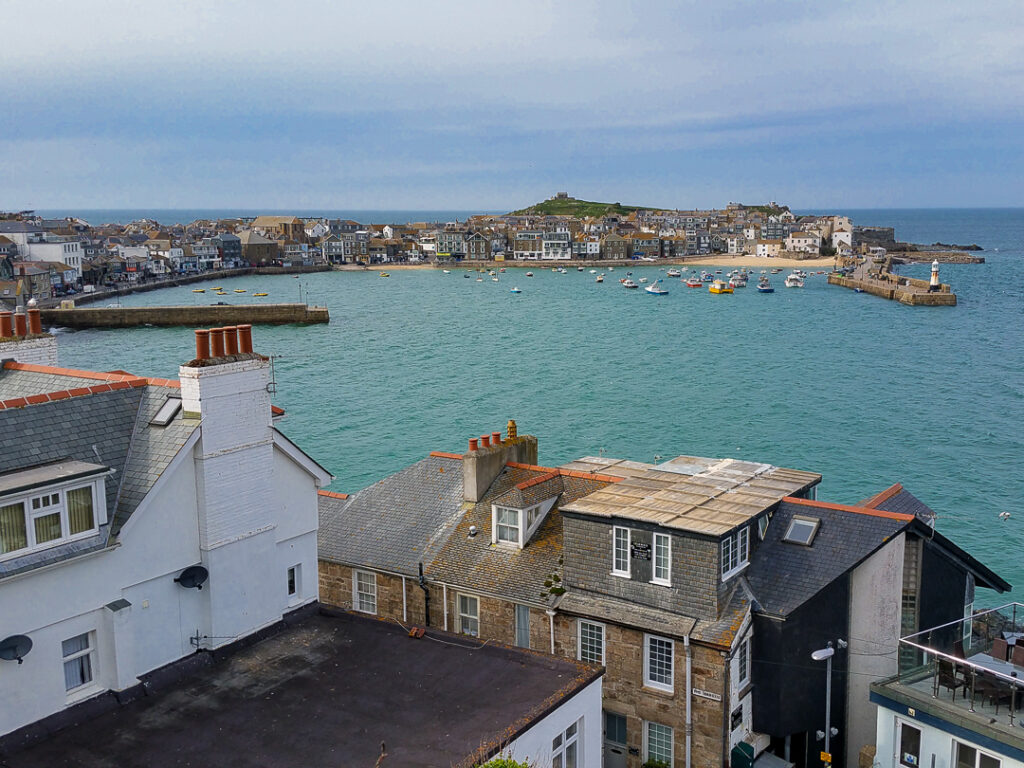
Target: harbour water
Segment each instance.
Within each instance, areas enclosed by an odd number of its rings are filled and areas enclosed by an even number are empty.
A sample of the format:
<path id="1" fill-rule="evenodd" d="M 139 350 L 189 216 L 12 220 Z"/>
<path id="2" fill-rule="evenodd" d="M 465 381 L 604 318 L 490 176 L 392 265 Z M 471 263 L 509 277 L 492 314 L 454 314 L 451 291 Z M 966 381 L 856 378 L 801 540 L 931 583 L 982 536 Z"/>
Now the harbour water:
<path id="1" fill-rule="evenodd" d="M 254 347 L 275 358 L 276 403 L 288 411 L 280 428 L 337 476 L 332 490 L 355 491 L 437 450 L 464 450 L 467 438 L 503 428 L 509 417 L 539 438 L 541 463 L 554 464 L 597 453 L 645 461 L 682 454 L 735 457 L 822 472 L 819 499 L 852 504 L 898 481 L 939 512 L 938 527 L 1014 584 L 1024 584 L 1024 407 L 1024 210 L 850 212 L 858 223 L 896 226 L 899 239 L 981 244 L 985 265 L 942 265 L 941 276 L 959 296 L 958 307 L 913 308 L 827 285 L 824 275 L 810 277 L 803 289 L 783 289 L 783 273 L 773 277 L 776 293 L 764 296 L 751 286 L 721 297 L 668 280 L 668 297 L 621 289 L 619 267 L 599 285 L 588 271 L 557 274 L 537 265 L 500 274 L 498 283 L 464 278 L 461 270 L 392 271 L 386 280 L 373 271 L 211 280 L 202 295 L 189 286 L 129 296 L 125 305 L 259 301 L 251 293 L 268 292 L 267 301 L 305 300 L 330 307 L 329 326 L 255 328 Z M 64 332 L 60 346 L 61 365 L 172 377 L 193 352 L 192 334 L 181 328 Z M 656 265 L 633 268 L 634 278 L 665 276 Z M 927 278 L 928 265 L 901 268 L 906 274 Z M 209 288 L 221 284 L 230 297 L 215 297 Z"/>

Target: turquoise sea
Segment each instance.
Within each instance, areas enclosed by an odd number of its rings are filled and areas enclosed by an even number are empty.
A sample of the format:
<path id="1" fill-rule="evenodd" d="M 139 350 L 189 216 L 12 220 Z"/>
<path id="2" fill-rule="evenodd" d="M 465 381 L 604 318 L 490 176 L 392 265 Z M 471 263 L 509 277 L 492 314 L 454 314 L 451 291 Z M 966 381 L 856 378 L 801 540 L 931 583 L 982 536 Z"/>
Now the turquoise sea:
<path id="1" fill-rule="evenodd" d="M 467 438 L 502 429 L 509 418 L 539 438 L 541 463 L 552 464 L 596 454 L 647 461 L 684 454 L 748 459 L 823 473 L 819 499 L 852 504 L 898 481 L 939 512 L 938 527 L 1016 585 L 1024 583 L 1024 351 L 1024 209 L 984 210 L 849 211 L 857 223 L 896 226 L 900 240 L 977 243 L 984 247 L 985 265 L 942 265 L 941 276 L 960 296 L 956 308 L 912 308 L 827 285 L 823 274 L 810 277 L 804 290 L 782 288 L 783 274 L 775 276 L 776 293 L 762 296 L 752 287 L 721 297 L 668 280 L 668 297 L 621 289 L 618 268 L 599 285 L 588 271 L 557 274 L 541 267 L 508 270 L 497 283 L 464 278 L 462 271 L 394 271 L 387 280 L 372 272 L 238 278 L 205 283 L 248 290 L 221 301 L 261 301 L 250 293 L 266 290 L 268 302 L 304 299 L 330 307 L 331 324 L 311 327 L 257 327 L 254 348 L 274 357 L 278 404 L 288 411 L 281 429 L 337 476 L 333 490 L 356 491 L 436 450 L 463 451 Z M 190 329 L 143 329 L 69 332 L 60 336 L 62 365 L 172 377 L 195 349 Z M 125 304 L 213 302 L 219 298 L 187 286 L 127 297 Z M 634 278 L 664 276 L 657 266 L 634 267 Z M 905 273 L 926 278 L 928 266 L 904 267 Z"/>

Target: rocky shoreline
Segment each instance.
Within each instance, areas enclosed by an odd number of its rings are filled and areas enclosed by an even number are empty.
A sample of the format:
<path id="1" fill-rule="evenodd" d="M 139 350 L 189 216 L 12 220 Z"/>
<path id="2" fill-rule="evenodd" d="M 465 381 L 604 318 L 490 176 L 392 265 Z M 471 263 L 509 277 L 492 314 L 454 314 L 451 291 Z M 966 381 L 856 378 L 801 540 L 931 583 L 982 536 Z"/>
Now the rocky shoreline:
<path id="1" fill-rule="evenodd" d="M 985 257 L 977 256 L 961 251 L 939 250 L 915 250 L 913 251 L 902 251 L 890 253 L 893 263 L 897 264 L 920 263 L 928 263 L 935 261 L 942 263 L 975 264 L 985 263 Z"/>

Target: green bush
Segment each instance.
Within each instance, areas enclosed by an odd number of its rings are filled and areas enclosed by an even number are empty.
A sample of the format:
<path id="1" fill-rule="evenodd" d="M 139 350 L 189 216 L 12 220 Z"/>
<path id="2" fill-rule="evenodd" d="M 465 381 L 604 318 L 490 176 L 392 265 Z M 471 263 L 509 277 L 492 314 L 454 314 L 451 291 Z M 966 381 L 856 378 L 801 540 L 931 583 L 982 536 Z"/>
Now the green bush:
<path id="1" fill-rule="evenodd" d="M 654 758 L 649 758 L 645 763 L 644 761 L 642 768 L 671 768 L 670 764 L 666 761 Z"/>
<path id="2" fill-rule="evenodd" d="M 482 768 L 533 768 L 526 763 L 521 763 L 506 757 L 499 757 L 491 760 L 479 767 Z"/>

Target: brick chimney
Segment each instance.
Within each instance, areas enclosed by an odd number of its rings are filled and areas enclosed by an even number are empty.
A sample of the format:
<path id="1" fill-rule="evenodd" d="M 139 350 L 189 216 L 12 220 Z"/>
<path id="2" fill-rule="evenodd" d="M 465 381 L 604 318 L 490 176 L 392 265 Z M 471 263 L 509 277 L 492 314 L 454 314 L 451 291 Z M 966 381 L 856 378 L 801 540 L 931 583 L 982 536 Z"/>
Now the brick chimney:
<path id="1" fill-rule="evenodd" d="M 274 569 L 255 565 L 273 563 L 276 556 L 274 501 L 274 450 L 270 392 L 270 359 L 252 351 L 250 329 L 239 338 L 237 326 L 195 331 L 196 358 L 178 368 L 184 416 L 200 419 L 200 439 L 194 452 L 199 519 L 200 558 L 210 573 L 210 637 L 236 638 L 280 617 L 279 607 L 268 596 L 276 595 L 280 587 L 280 576 Z"/>
<path id="2" fill-rule="evenodd" d="M 463 456 L 462 464 L 463 470 L 464 501 L 476 503 L 483 497 L 506 463 L 513 462 L 536 465 L 538 455 L 538 442 L 536 437 L 529 435 L 518 436 L 515 421 L 509 420 L 506 438 L 501 439 L 500 432 L 494 432 L 469 439 L 469 449 Z"/>
<path id="3" fill-rule="evenodd" d="M 43 332 L 39 309 L 31 308 L 25 311 L 24 307 L 18 306 L 18 312 L 0 311 L 0 359 L 12 359 L 20 363 L 33 364 L 54 367 L 58 366 L 57 339 L 48 333 Z"/>

